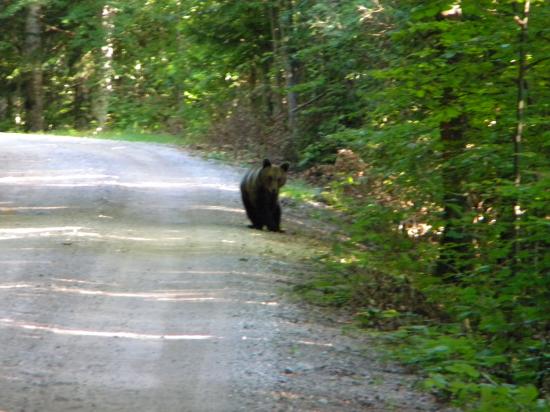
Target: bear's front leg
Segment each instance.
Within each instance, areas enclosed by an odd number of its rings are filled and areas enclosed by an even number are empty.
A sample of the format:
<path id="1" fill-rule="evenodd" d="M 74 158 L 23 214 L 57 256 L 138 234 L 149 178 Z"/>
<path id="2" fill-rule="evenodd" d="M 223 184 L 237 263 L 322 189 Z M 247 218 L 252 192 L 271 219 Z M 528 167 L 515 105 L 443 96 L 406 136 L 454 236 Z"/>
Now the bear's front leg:
<path id="1" fill-rule="evenodd" d="M 275 219 L 274 212 L 273 208 L 268 205 L 264 205 L 264 207 L 262 211 L 263 220 L 267 230 L 272 231 L 277 231 L 277 227 Z"/>
<path id="2" fill-rule="evenodd" d="M 270 210 L 268 215 L 267 215 L 269 218 L 267 223 L 267 227 L 269 231 L 278 232 L 285 232 L 280 228 L 281 216 L 281 208 L 278 202 L 276 202 Z"/>
<path id="3" fill-rule="evenodd" d="M 280 226 L 281 222 L 281 213 L 282 215 L 280 203 L 278 201 L 275 206 L 274 214 L 274 218 L 276 230 L 278 232 L 284 232 L 284 230 L 282 230 Z"/>
<path id="4" fill-rule="evenodd" d="M 269 229 L 273 232 L 277 232 L 284 233 L 284 231 L 281 227 L 281 205 L 277 201 L 273 210 L 273 229 Z"/>
<path id="5" fill-rule="evenodd" d="M 253 223 L 250 225 L 247 226 L 254 229 L 262 230 L 263 224 L 261 218 L 261 214 L 250 200 L 248 194 L 243 191 L 242 194 L 242 199 L 245 207 L 246 213 L 249 219 Z"/>

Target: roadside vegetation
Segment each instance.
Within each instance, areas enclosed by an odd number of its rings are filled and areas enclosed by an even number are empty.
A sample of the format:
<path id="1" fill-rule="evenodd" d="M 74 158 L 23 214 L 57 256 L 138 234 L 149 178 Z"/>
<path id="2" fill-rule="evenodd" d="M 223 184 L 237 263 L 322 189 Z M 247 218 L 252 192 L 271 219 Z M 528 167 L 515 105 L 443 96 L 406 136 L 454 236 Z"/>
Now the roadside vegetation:
<path id="1" fill-rule="evenodd" d="M 63 131 L 100 137 L 194 145 L 211 152 L 211 158 L 291 160 L 302 182 L 286 188 L 287 195 L 305 201 L 321 202 L 336 211 L 345 239 L 339 238 L 330 254 L 319 257 L 321 272 L 297 286 L 299 293 L 311 303 L 348 309 L 361 327 L 384 331 L 384 339 L 393 344 L 397 358 L 425 373 L 424 387 L 467 411 L 550 411 L 550 117 L 550 8 L 544 0 L 421 1 L 417 0 L 276 0 L 272 1 L 188 0 L 126 1 L 0 0 L 0 131 Z"/>
<path id="2" fill-rule="evenodd" d="M 191 141 L 175 135 L 142 131 L 120 130 L 107 130 L 99 132 L 93 130 L 55 129 L 47 132 L 50 134 L 79 137 L 87 137 L 99 139 L 117 140 L 139 142 L 168 144 L 187 145 L 191 144 Z"/>

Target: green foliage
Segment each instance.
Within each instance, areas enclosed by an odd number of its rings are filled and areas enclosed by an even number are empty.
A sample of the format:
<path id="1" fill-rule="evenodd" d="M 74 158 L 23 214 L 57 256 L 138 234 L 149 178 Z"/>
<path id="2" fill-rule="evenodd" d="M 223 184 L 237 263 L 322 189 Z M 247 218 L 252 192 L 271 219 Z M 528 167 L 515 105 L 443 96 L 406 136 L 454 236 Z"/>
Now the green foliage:
<path id="1" fill-rule="evenodd" d="M 315 304 L 323 306 L 329 306 L 340 307 L 349 304 L 353 295 L 353 285 L 348 278 L 344 278 L 339 276 L 334 273 L 327 274 L 318 276 L 313 280 L 304 285 L 296 286 L 295 291 L 308 301 Z"/>
<path id="2" fill-rule="evenodd" d="M 305 182 L 298 179 L 294 179 L 287 183 L 281 190 L 280 194 L 282 198 L 288 198 L 299 201 L 304 202 L 310 202 L 316 200 L 320 195 L 320 190 L 311 186 L 306 184 Z"/>
<path id="3" fill-rule="evenodd" d="M 549 403 L 539 398 L 540 394 L 535 386 L 527 382 L 512 384 L 507 383 L 498 377 L 506 370 L 510 369 L 515 360 L 504 353 L 498 344 L 480 341 L 482 337 L 466 333 L 461 325 L 441 327 L 409 326 L 386 336 L 389 341 L 398 345 L 398 357 L 405 363 L 422 367 L 428 374 L 423 383 L 424 388 L 433 392 L 473 411 L 550 411 Z M 478 349 L 485 346 L 484 351 Z"/>
<path id="4" fill-rule="evenodd" d="M 305 201 L 322 199 L 340 211 L 347 236 L 324 261 L 323 275 L 305 282 L 299 289 L 310 301 L 324 305 L 353 307 L 362 326 L 400 330 L 402 359 L 427 371 L 426 387 L 461 405 L 478 411 L 541 410 L 548 407 L 538 399 L 549 394 L 548 326 L 550 322 L 550 224 L 550 120 L 550 41 L 550 9 L 543 0 L 532 0 L 528 26 L 522 23 L 524 0 L 454 2 L 449 0 L 251 1 L 210 0 L 42 1 L 41 54 L 33 57 L 26 55 L 25 19 L 29 1 L 0 1 L 0 129 L 23 130 L 27 117 L 29 73 L 36 58 L 43 75 L 44 114 L 48 130 L 90 130 L 100 136 L 151 141 L 167 133 L 195 141 L 207 137 L 225 146 L 210 156 L 221 158 L 234 147 L 272 157 L 292 156 L 302 169 L 313 167 L 326 190 L 321 194 L 302 185 L 286 187 L 284 196 Z M 107 4 L 115 9 L 110 33 L 101 12 Z M 518 110 L 518 90 L 528 91 L 523 115 Z M 107 104 L 106 125 L 99 125 L 100 105 Z M 362 160 L 351 164 L 352 157 L 339 157 L 343 151 Z M 519 129 L 522 143 L 512 143 Z M 418 327 L 420 316 L 431 320 Z M 93 130 L 98 126 L 110 128 L 111 132 Z M 163 137 L 162 142 L 182 141 Z"/>
<path id="5" fill-rule="evenodd" d="M 548 334 L 550 291 L 549 262 L 548 146 L 545 142 L 548 90 L 536 86 L 546 79 L 548 44 L 539 37 L 548 35 L 545 23 L 550 11 L 539 2 L 532 3 L 528 43 L 520 45 L 519 29 L 512 16 L 521 10 L 521 4 L 510 1 L 495 7 L 490 1 L 464 4 L 461 18 L 448 20 L 437 18 L 452 2 L 384 2 L 384 11 L 368 30 L 372 44 L 363 46 L 368 57 L 377 59 L 375 64 L 363 66 L 354 81 L 366 111 L 360 126 L 341 124 L 328 133 L 323 133 L 304 150 L 304 163 L 331 162 L 338 148 L 352 148 L 368 163 L 361 171 L 338 177 L 331 190 L 330 203 L 349 216 L 350 243 L 334 251 L 334 265 L 353 254 L 356 263 L 353 268 L 345 262 L 331 272 L 349 271 L 363 280 L 348 281 L 353 293 L 346 303 L 355 305 L 361 325 L 386 328 L 417 322 L 410 311 L 447 322 L 447 326 L 412 327 L 398 337 L 402 345 L 395 353 L 429 373 L 426 387 L 471 410 L 547 410 L 548 405 L 538 399 L 549 392 Z M 517 57 L 521 47 L 528 50 L 528 61 L 533 61 L 525 76 L 530 88 L 529 113 L 520 156 L 522 184 L 514 183 L 512 138 L 517 124 Z M 331 296 L 331 284 L 312 279 L 307 285 L 323 297 Z M 399 293 L 403 276 L 409 280 L 416 297 L 411 301 Z M 381 285 L 390 285 L 391 294 L 369 301 Z M 342 290 L 344 274 L 334 275 L 333 286 Z M 445 125 L 454 125 L 452 140 L 446 134 Z M 513 216 L 515 203 L 521 207 L 521 217 Z M 369 278 L 382 271 L 375 284 Z M 403 303 L 401 308 L 394 298 L 398 295 Z"/>
<path id="6" fill-rule="evenodd" d="M 338 150 L 346 148 L 360 149 L 363 145 L 364 135 L 363 137 L 364 132 L 360 130 L 346 130 L 339 133 L 336 133 L 325 136 L 320 136 L 317 142 L 309 144 L 302 152 L 299 167 L 303 168 L 317 164 L 333 164 L 336 160 L 336 155 Z"/>

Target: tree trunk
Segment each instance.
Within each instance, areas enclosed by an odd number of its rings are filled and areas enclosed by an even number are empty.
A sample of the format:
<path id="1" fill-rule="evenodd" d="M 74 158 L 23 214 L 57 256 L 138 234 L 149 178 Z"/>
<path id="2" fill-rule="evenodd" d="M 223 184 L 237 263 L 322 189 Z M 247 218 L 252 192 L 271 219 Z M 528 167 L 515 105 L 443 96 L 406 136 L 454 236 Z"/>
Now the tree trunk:
<path id="1" fill-rule="evenodd" d="M 113 41 L 114 23 L 115 9 L 108 4 L 105 4 L 102 10 L 101 18 L 103 33 L 103 41 L 104 45 L 101 48 L 98 58 L 97 70 L 98 76 L 98 85 L 93 102 L 93 112 L 96 123 L 96 130 L 100 131 L 104 129 L 107 123 L 108 119 L 109 101 L 113 86 L 112 82 L 113 78 L 113 51 L 114 53 Z"/>
<path id="2" fill-rule="evenodd" d="M 183 83 L 180 79 L 176 79 L 176 92 L 177 116 L 178 120 L 181 120 L 183 117 L 185 109 L 185 97 L 184 92 Z M 178 55 L 185 55 L 185 48 L 183 36 L 181 32 L 179 27 L 177 27 L 176 40 Z"/>
<path id="3" fill-rule="evenodd" d="M 87 128 L 89 119 L 88 119 L 86 107 L 87 105 L 89 92 L 86 84 L 86 80 L 84 76 L 78 76 L 75 78 L 73 108 L 74 122 L 75 129 L 82 130 Z"/>
<path id="4" fill-rule="evenodd" d="M 284 64 L 287 94 L 288 123 L 289 137 L 285 145 L 284 150 L 285 157 L 289 160 L 296 160 L 298 156 L 296 140 L 298 135 L 298 94 L 292 89 L 298 84 L 299 64 L 295 57 L 295 49 L 293 43 L 294 19 L 294 6 L 292 0 L 283 1 L 285 11 L 282 14 L 281 33 L 283 41 L 282 54 Z"/>
<path id="5" fill-rule="evenodd" d="M 3 97 L 0 97 L 0 124 L 4 123 L 8 118 L 9 101 L 8 97 L 1 96 Z"/>
<path id="6" fill-rule="evenodd" d="M 516 132 L 513 139 L 513 173 L 514 183 L 518 193 L 514 202 L 513 211 L 514 220 L 512 254 L 512 271 L 515 275 L 519 267 L 520 237 L 521 201 L 519 197 L 521 182 L 521 174 L 520 161 L 521 147 L 525 126 L 525 113 L 527 101 L 527 83 L 526 79 L 527 63 L 527 58 L 525 48 L 527 42 L 529 13 L 530 13 L 530 0 L 526 0 L 523 4 L 523 17 L 515 16 L 515 21 L 520 27 L 518 55 L 517 102 L 517 119 Z"/>
<path id="7" fill-rule="evenodd" d="M 440 136 L 443 147 L 442 181 L 443 185 L 443 203 L 444 211 L 443 216 L 445 223 L 444 229 L 440 243 L 440 251 L 435 270 L 436 275 L 450 281 L 456 281 L 470 267 L 472 255 L 471 235 L 465 226 L 464 217 L 468 210 L 468 204 L 462 181 L 461 171 L 456 164 L 456 159 L 463 151 L 466 145 L 465 133 L 467 125 L 466 116 L 462 113 L 440 124 Z M 447 20 L 460 20 L 462 16 L 462 9 L 457 5 L 442 13 L 440 18 Z M 443 93 L 442 106 L 447 107 L 455 105 L 457 100 L 456 96 L 451 88 L 446 88 Z M 440 52 L 446 51 L 442 47 Z M 459 60 L 458 55 L 454 59 Z"/>
<path id="8" fill-rule="evenodd" d="M 272 90 L 271 96 L 273 109 L 272 110 L 274 119 L 282 113 L 282 101 L 280 92 L 283 88 L 284 82 L 281 73 L 281 63 L 282 58 L 281 51 L 281 23 L 279 15 L 279 9 L 276 4 L 276 2 L 270 2 L 269 6 L 269 15 L 271 31 L 273 57 L 272 64 L 274 71 L 274 86 L 269 88 Z"/>
<path id="9" fill-rule="evenodd" d="M 41 64 L 41 52 L 42 30 L 40 16 L 41 6 L 35 2 L 28 5 L 25 28 L 25 55 L 28 66 L 28 71 L 25 77 L 26 83 L 25 98 L 26 120 L 26 131 L 39 131 L 44 129 L 44 113 L 43 76 Z"/>
<path id="10" fill-rule="evenodd" d="M 460 275 L 469 264 L 471 256 L 471 238 L 464 226 L 463 218 L 468 208 L 466 195 L 464 194 L 461 173 L 456 167 L 453 161 L 463 150 L 465 146 L 464 132 L 466 123 L 464 117 L 460 116 L 440 124 L 440 134 L 443 147 L 443 164 L 442 169 L 444 218 L 445 224 L 440 244 L 440 252 L 435 272 L 438 276 L 452 280 L 457 280 Z M 443 97 L 448 105 L 456 99 L 448 89 Z"/>

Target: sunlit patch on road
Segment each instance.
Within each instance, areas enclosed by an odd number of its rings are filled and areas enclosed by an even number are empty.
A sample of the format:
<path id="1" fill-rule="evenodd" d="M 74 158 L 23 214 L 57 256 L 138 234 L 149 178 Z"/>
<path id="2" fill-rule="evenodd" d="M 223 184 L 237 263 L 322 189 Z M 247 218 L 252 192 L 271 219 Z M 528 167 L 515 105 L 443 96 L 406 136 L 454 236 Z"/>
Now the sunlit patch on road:
<path id="1" fill-rule="evenodd" d="M 29 288 L 33 287 L 32 285 L 28 284 L 11 284 L 9 285 L 0 285 L 0 290 L 18 289 L 25 288 Z"/>
<path id="2" fill-rule="evenodd" d="M 244 209 L 240 208 L 233 208 L 221 206 L 199 205 L 188 208 L 190 210 L 198 210 L 202 211 L 206 210 L 215 211 L 229 212 L 234 213 L 245 214 Z"/>
<path id="3" fill-rule="evenodd" d="M 63 278 L 52 278 L 52 280 L 60 282 L 75 283 L 80 284 L 84 284 L 97 285 L 102 283 L 100 282 L 73 279 Z"/>
<path id="4" fill-rule="evenodd" d="M 296 343 L 304 345 L 315 346 L 329 347 L 333 347 L 334 345 L 331 343 L 326 343 L 310 341 L 300 340 L 298 341 L 296 341 Z"/>
<path id="5" fill-rule="evenodd" d="M 5 212 L 3 213 L 9 212 L 30 211 L 38 211 L 55 210 L 59 210 L 68 209 L 68 207 L 66 206 L 47 206 L 49 207 L 43 206 L 20 206 L 16 207 L 0 207 L 0 212 Z"/>
<path id="6" fill-rule="evenodd" d="M 58 227 L 35 227 L 13 228 L 0 228 L 0 240 L 15 239 L 27 237 L 45 237 L 61 235 L 74 235 L 85 227 L 77 226 L 60 226 Z"/>
<path id="7" fill-rule="evenodd" d="M 139 299 L 154 302 L 179 303 L 231 304 L 236 305 L 255 305 L 273 307 L 279 306 L 279 302 L 274 301 L 263 300 L 260 296 L 266 293 L 257 293 L 259 300 L 244 300 L 224 297 L 222 293 L 227 292 L 228 288 L 224 288 L 223 292 L 220 290 L 199 290 L 201 291 L 187 289 L 177 290 L 133 291 L 118 291 L 95 289 L 87 289 L 76 287 L 69 287 L 57 285 L 47 285 L 24 283 L 11 283 L 9 284 L 0 285 L 0 291 L 8 291 L 16 289 L 28 289 L 37 294 L 49 294 L 53 292 L 60 294 L 69 294 L 101 298 Z M 93 288 L 93 283 L 88 281 L 79 281 L 67 279 L 51 279 L 62 282 L 90 284 Z"/>
<path id="8" fill-rule="evenodd" d="M 39 324 L 29 323 L 5 318 L 0 320 L 0 326 L 18 328 L 26 330 L 50 332 L 59 335 L 77 336 L 86 337 L 119 338 L 142 340 L 207 340 L 220 339 L 220 337 L 206 334 L 150 334 L 120 331 L 99 331 L 79 329 L 71 329 Z"/>
<path id="9" fill-rule="evenodd" d="M 87 174 L 65 175 L 45 175 L 41 174 L 36 176 L 9 176 L 0 178 L 0 184 L 38 184 L 43 183 L 48 184 L 49 182 L 77 180 L 93 180 L 109 178 L 110 179 L 118 179 L 118 176 L 105 175 L 101 174 Z"/>
<path id="10" fill-rule="evenodd" d="M 120 181 L 121 177 L 116 175 L 98 174 L 85 174 L 47 175 L 48 171 L 38 175 L 10 176 L 0 177 L 0 185 L 21 185 L 46 187 L 79 188 L 105 186 L 139 189 L 181 189 L 185 190 L 206 189 L 211 189 L 229 192 L 238 192 L 238 187 L 233 184 L 218 183 L 215 178 L 211 181 L 193 178 L 193 179 L 151 180 L 146 179 L 126 181 Z"/>
<path id="11" fill-rule="evenodd" d="M 59 287 L 53 286 L 52 290 L 56 292 L 72 293 L 84 295 L 90 295 L 110 297 L 137 298 L 156 300 L 173 300 L 195 302 L 212 301 L 216 299 L 215 297 L 199 296 L 195 293 L 189 292 L 112 292 L 95 290 Z"/>

